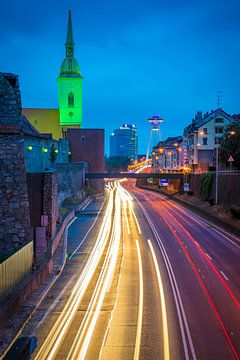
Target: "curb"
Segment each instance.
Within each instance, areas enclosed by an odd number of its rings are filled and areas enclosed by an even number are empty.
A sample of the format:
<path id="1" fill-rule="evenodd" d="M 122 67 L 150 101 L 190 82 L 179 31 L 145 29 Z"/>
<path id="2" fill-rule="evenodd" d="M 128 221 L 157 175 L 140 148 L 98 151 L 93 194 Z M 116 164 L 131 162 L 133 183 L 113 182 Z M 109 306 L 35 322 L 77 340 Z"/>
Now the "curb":
<path id="1" fill-rule="evenodd" d="M 151 191 L 158 193 L 167 197 L 177 203 L 190 210 L 197 215 L 199 215 L 203 217 L 203 219 L 209 221 L 218 226 L 239 237 L 240 231 L 238 228 L 233 225 L 228 223 L 223 220 L 216 217 L 205 210 L 198 207 L 183 200 L 174 197 L 174 195 L 169 195 L 161 192 L 156 189 L 151 189 L 147 187 L 141 186 L 138 185 L 137 187 Z"/>

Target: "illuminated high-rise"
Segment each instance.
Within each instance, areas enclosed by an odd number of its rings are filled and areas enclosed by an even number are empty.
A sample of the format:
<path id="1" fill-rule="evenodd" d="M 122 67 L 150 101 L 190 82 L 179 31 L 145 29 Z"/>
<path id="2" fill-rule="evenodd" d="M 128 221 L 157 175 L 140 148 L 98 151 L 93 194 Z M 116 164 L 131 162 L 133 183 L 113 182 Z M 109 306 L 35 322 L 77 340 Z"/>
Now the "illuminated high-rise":
<path id="1" fill-rule="evenodd" d="M 128 158 L 133 160 L 137 160 L 138 152 L 138 141 L 137 130 L 135 126 L 136 125 L 131 125 L 123 124 L 119 129 L 115 129 L 111 135 L 110 138 L 110 156 L 117 156 L 128 157 Z"/>

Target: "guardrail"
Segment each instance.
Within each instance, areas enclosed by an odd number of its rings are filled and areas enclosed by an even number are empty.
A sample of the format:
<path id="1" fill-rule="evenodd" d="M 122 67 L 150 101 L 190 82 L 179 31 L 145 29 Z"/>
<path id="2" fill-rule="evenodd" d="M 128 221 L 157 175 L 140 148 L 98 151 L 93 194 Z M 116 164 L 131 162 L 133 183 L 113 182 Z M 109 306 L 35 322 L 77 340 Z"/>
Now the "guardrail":
<path id="1" fill-rule="evenodd" d="M 169 173 L 133 173 L 127 172 L 125 173 L 90 173 L 86 174 L 86 178 L 91 179 L 95 179 L 108 178 L 106 179 L 115 178 L 133 178 L 137 179 L 152 178 L 159 178 L 166 179 L 164 178 L 172 179 L 170 178 L 177 179 L 182 179 L 183 177 L 183 173 L 173 173 L 175 172 Z"/>

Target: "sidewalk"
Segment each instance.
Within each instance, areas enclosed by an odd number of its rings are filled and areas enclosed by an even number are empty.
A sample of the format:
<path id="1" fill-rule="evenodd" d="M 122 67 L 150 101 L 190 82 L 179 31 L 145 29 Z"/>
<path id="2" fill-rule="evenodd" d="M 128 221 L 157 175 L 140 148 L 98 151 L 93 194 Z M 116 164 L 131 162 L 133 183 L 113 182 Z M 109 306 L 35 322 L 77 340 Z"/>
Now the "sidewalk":
<path id="1" fill-rule="evenodd" d="M 11 294 L 11 297 L 17 296 L 21 293 L 24 293 L 38 275 L 42 271 L 40 278 L 41 282 L 37 289 L 33 289 L 31 294 L 14 315 L 9 320 L 6 324 L 1 323 L 0 340 L 0 356 L 2 356 L 5 351 L 15 338 L 17 338 L 21 330 L 31 318 L 36 310 L 40 305 L 47 294 L 56 281 L 60 276 L 64 268 L 66 261 L 66 257 L 68 237 L 68 228 L 75 218 L 73 211 L 68 214 L 69 220 L 64 229 L 57 248 L 52 258 L 48 258 L 39 270 L 31 274 L 25 279 L 19 285 L 16 289 L 15 294 Z M 85 207 L 90 200 L 88 196 L 78 208 L 78 212 Z M 55 238 L 59 235 L 56 233 Z M 57 230 L 61 232 L 61 228 Z M 7 303 L 8 299 L 5 300 Z"/>

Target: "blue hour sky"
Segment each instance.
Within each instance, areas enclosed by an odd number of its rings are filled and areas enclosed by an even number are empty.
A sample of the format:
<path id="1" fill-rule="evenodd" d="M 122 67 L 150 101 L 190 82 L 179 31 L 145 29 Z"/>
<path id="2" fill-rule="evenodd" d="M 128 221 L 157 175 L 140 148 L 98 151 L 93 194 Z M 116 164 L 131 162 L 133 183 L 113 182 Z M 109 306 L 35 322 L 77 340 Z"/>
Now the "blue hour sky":
<path id="1" fill-rule="evenodd" d="M 139 135 L 139 153 L 146 152 L 149 130 L 147 118 L 157 113 L 165 119 L 162 128 L 163 137 L 181 135 L 184 127 L 190 123 L 196 111 L 200 110 L 206 112 L 216 108 L 216 90 L 223 91 L 223 109 L 231 114 L 240 112 L 239 92 L 240 72 L 240 0 L 221 1 L 143 0 L 100 1 L 96 0 L 80 1 L 11 0 L 0 2 L 0 71 L 19 73 L 23 107 L 57 107 L 57 85 L 56 81 L 64 54 L 64 45 L 66 33 L 68 8 L 72 8 L 73 29 L 76 46 L 75 51 L 84 78 L 83 89 L 83 126 L 93 128 L 106 128 L 106 152 L 108 152 L 109 136 L 113 129 L 118 127 L 123 123 L 133 123 L 137 126 Z"/>

